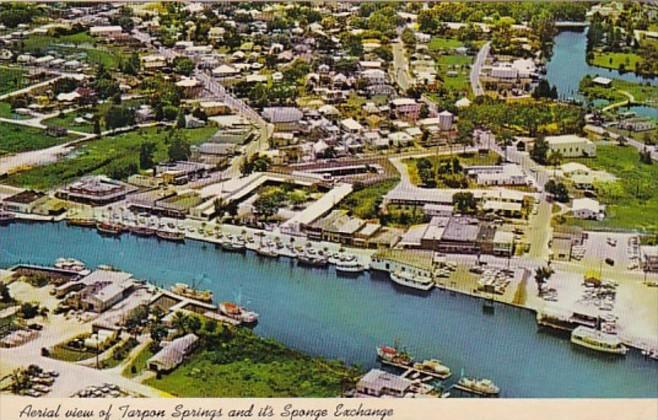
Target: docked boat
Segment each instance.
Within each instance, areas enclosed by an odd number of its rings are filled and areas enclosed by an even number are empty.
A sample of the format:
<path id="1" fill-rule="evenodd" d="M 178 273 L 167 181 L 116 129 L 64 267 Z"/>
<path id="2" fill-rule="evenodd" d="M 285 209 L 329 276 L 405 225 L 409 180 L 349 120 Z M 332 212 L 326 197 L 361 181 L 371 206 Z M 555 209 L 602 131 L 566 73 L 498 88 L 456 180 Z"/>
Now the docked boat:
<path id="1" fill-rule="evenodd" d="M 434 287 L 434 282 L 429 278 L 424 278 L 403 272 L 391 272 L 390 275 L 391 280 L 395 283 L 399 285 L 408 287 L 413 288 L 418 290 L 427 291 Z"/>
<path id="2" fill-rule="evenodd" d="M 163 230 L 157 230 L 156 229 L 155 234 L 158 238 L 165 240 L 174 241 L 184 241 L 185 239 L 185 234 L 182 232 Z"/>
<path id="3" fill-rule="evenodd" d="M 82 262 L 76 259 L 72 258 L 58 258 L 55 262 L 54 267 L 65 270 L 80 272 L 86 269 L 86 265 Z"/>
<path id="4" fill-rule="evenodd" d="M 410 355 L 403 351 L 398 351 L 395 347 L 385 346 L 377 347 L 377 355 L 379 360 L 385 363 L 402 366 L 411 366 L 413 362 L 413 359 Z"/>
<path id="5" fill-rule="evenodd" d="M 263 246 L 264 247 L 259 247 L 255 250 L 258 255 L 266 257 L 274 258 L 278 258 L 279 254 L 272 248 L 271 247 Z"/>
<path id="6" fill-rule="evenodd" d="M 211 303 L 213 299 L 213 293 L 208 290 L 199 290 L 192 287 L 184 283 L 177 283 L 169 289 L 176 294 L 185 297 L 203 302 Z"/>
<path id="7" fill-rule="evenodd" d="M 460 388 L 466 391 L 487 396 L 497 396 L 500 392 L 500 388 L 496 385 L 489 379 L 480 379 L 468 377 L 463 377 L 459 379 L 457 384 Z"/>
<path id="8" fill-rule="evenodd" d="M 138 236 L 146 236 L 144 237 L 152 236 L 156 233 L 155 229 L 145 226 L 144 226 L 133 225 L 128 227 L 129 232 Z"/>
<path id="9" fill-rule="evenodd" d="M 365 266 L 359 262 L 357 258 L 353 256 L 343 259 L 338 259 L 336 262 L 336 271 L 338 274 L 349 275 L 354 275 L 359 274 L 365 271 Z"/>
<path id="10" fill-rule="evenodd" d="M 96 221 L 92 218 L 72 218 L 67 220 L 67 224 L 72 226 L 89 227 L 93 227 L 96 225 Z"/>
<path id="11" fill-rule="evenodd" d="M 226 251 L 233 252 L 245 252 L 246 248 L 244 241 L 240 241 L 239 239 L 236 239 L 229 235 L 226 239 L 222 241 L 222 249 Z"/>
<path id="12" fill-rule="evenodd" d="M 15 220 L 15 215 L 11 213 L 2 211 L 0 211 L 0 225 L 6 225 L 10 223 Z"/>
<path id="13" fill-rule="evenodd" d="M 431 375 L 435 375 L 445 379 L 451 376 L 451 372 L 450 368 L 444 365 L 441 361 L 434 359 L 429 359 L 419 363 L 415 363 L 414 366 L 415 369 L 421 372 L 427 373 Z"/>
<path id="14" fill-rule="evenodd" d="M 592 350 L 614 354 L 625 355 L 628 349 L 627 348 L 616 335 L 609 334 L 595 329 L 581 326 L 573 330 L 571 334 L 571 342 L 575 344 Z"/>
<path id="15" fill-rule="evenodd" d="M 305 251 L 303 251 L 298 254 L 298 264 L 302 266 L 315 267 L 326 267 L 328 264 L 328 260 L 325 256 L 318 253 L 312 249 L 308 249 Z"/>
<path id="16" fill-rule="evenodd" d="M 228 317 L 239 321 L 245 324 L 252 324 L 258 321 L 258 314 L 254 312 L 246 310 L 245 308 L 231 302 L 222 302 L 219 306 L 220 313 Z"/>
<path id="17" fill-rule="evenodd" d="M 120 235 L 124 229 L 122 225 L 113 223 L 105 222 L 96 222 L 96 227 L 99 232 L 103 234 L 112 235 Z"/>

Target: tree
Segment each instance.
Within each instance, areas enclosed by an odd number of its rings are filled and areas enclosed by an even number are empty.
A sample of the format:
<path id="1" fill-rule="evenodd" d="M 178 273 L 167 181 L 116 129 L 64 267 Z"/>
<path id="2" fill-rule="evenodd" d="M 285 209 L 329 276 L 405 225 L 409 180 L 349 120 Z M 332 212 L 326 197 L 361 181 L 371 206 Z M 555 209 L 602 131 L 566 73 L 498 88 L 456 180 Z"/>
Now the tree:
<path id="1" fill-rule="evenodd" d="M 416 43 L 416 39 L 414 31 L 408 27 L 407 27 L 402 31 L 401 35 L 401 39 L 404 44 L 407 48 L 415 48 Z"/>
<path id="2" fill-rule="evenodd" d="M 117 128 L 133 125 L 135 124 L 135 113 L 134 109 L 126 106 L 122 106 L 112 105 L 107 110 L 104 115 L 105 126 L 110 130 L 113 130 Z"/>
<path id="3" fill-rule="evenodd" d="M 168 156 L 171 161 L 184 161 L 188 159 L 191 153 L 191 146 L 187 140 L 180 131 L 176 130 L 170 132 L 168 139 L 169 146 L 168 149 Z"/>
<path id="4" fill-rule="evenodd" d="M 458 212 L 462 214 L 470 214 L 474 213 L 477 209 L 477 202 L 472 192 L 458 192 L 453 195 L 453 204 Z"/>
<path id="5" fill-rule="evenodd" d="M 184 112 L 181 109 L 178 113 L 176 120 L 176 128 L 185 128 L 186 124 L 186 121 Z"/>
<path id="6" fill-rule="evenodd" d="M 530 152 L 530 155 L 532 159 L 541 164 L 546 164 L 548 154 L 549 150 L 548 144 L 545 139 L 544 136 L 540 135 L 536 139 L 534 144 Z"/>
<path id="7" fill-rule="evenodd" d="M 150 141 L 146 141 L 140 145 L 139 165 L 141 169 L 149 169 L 153 167 L 155 162 L 154 163 L 153 155 L 155 151 L 156 147 L 155 143 Z"/>
<path id="8" fill-rule="evenodd" d="M 5 303 L 10 303 L 14 301 L 13 297 L 11 295 L 8 287 L 4 282 L 0 282 L 0 302 Z"/>
<path id="9" fill-rule="evenodd" d="M 174 315 L 171 322 L 173 327 L 179 331 L 184 333 L 187 332 L 190 318 L 184 313 L 178 310 Z"/>
<path id="10" fill-rule="evenodd" d="M 94 134 L 100 136 L 102 132 L 101 128 L 100 119 L 98 115 L 95 115 L 93 121 L 94 122 L 93 129 Z"/>
<path id="11" fill-rule="evenodd" d="M 541 295 L 543 291 L 543 286 L 553 274 L 553 270 L 549 267 L 538 267 L 535 271 L 535 281 L 537 285 L 539 295 Z"/>
<path id="12" fill-rule="evenodd" d="M 182 56 L 177 56 L 173 61 L 173 68 L 174 72 L 187 76 L 190 76 L 194 70 L 195 64 L 190 58 Z"/>

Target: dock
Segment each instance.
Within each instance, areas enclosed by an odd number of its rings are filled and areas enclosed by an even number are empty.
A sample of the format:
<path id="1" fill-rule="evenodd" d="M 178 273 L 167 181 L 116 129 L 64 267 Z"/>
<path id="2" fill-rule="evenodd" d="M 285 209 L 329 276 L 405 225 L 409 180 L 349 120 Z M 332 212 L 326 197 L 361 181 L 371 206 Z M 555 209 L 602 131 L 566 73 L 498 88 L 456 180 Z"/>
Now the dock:
<path id="1" fill-rule="evenodd" d="M 390 366 L 404 370 L 404 372 L 401 376 L 405 378 L 415 374 L 424 375 L 433 379 L 445 380 L 451 377 L 453 373 L 445 374 L 441 374 L 418 369 L 412 366 L 414 364 L 406 364 L 393 362 L 380 359 L 381 364 Z M 423 379 L 420 380 L 423 381 Z"/>
<path id="2" fill-rule="evenodd" d="M 495 398 L 499 396 L 500 395 L 496 394 L 485 393 L 468 388 L 465 387 L 456 383 L 450 387 L 450 390 L 457 390 L 463 393 L 472 395 L 477 396 L 483 398 Z"/>

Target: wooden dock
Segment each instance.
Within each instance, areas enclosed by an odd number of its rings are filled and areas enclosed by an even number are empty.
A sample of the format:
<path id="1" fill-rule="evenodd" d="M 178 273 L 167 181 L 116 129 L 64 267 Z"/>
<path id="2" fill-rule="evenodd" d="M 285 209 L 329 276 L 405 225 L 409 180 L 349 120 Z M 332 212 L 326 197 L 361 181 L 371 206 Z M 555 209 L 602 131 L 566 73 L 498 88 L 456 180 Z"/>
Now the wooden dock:
<path id="1" fill-rule="evenodd" d="M 441 374 L 418 369 L 413 366 L 413 362 L 408 364 L 398 363 L 390 361 L 384 360 L 380 358 L 379 360 L 382 364 L 405 370 L 401 377 L 407 377 L 416 373 L 420 375 L 425 375 L 426 377 L 430 377 L 434 379 L 445 380 L 451 377 L 453 373 L 445 374 Z"/>

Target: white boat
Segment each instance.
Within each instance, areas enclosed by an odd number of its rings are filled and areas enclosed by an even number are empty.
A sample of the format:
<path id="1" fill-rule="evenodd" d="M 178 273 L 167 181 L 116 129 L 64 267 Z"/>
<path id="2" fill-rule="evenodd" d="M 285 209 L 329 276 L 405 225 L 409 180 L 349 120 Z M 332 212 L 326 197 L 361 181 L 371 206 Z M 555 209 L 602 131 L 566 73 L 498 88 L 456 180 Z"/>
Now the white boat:
<path id="1" fill-rule="evenodd" d="M 399 285 L 408 287 L 413 288 L 419 290 L 428 291 L 435 286 L 434 282 L 429 278 L 424 278 L 403 272 L 391 272 L 390 277 L 393 282 Z"/>
<path id="2" fill-rule="evenodd" d="M 358 274 L 362 272 L 366 269 L 364 265 L 360 263 L 358 259 L 353 256 L 342 259 L 338 259 L 336 262 L 336 269 L 337 273 L 342 274 Z"/>
<path id="3" fill-rule="evenodd" d="M 226 316 L 241 322 L 245 324 L 252 324 L 258 322 L 258 314 L 252 311 L 248 311 L 243 307 L 231 302 L 222 302 L 219 306 L 220 313 Z"/>
<path id="4" fill-rule="evenodd" d="M 451 376 L 451 372 L 450 368 L 444 365 L 441 361 L 434 359 L 429 359 L 419 363 L 414 363 L 414 368 L 422 372 L 426 372 L 440 376 L 444 378 Z"/>
<path id="5" fill-rule="evenodd" d="M 595 329 L 582 326 L 579 326 L 571 332 L 571 342 L 577 345 L 593 350 L 614 354 L 625 355 L 628 349 L 617 336 L 600 331 Z"/>
<path id="6" fill-rule="evenodd" d="M 496 385 L 489 379 L 479 379 L 467 377 L 463 377 L 459 379 L 458 384 L 461 388 L 475 393 L 487 395 L 491 396 L 499 394 L 500 388 Z"/>
<path id="7" fill-rule="evenodd" d="M 278 252 L 276 252 L 276 250 L 271 247 L 267 246 L 260 246 L 262 247 L 257 247 L 256 250 L 255 250 L 257 254 L 262 256 L 274 258 L 278 258 L 279 256 Z"/>
<path id="8" fill-rule="evenodd" d="M 72 258 L 58 258 L 55 262 L 54 266 L 57 268 L 62 269 L 74 271 L 82 271 L 86 269 L 86 267 L 84 263 L 76 259 Z"/>

